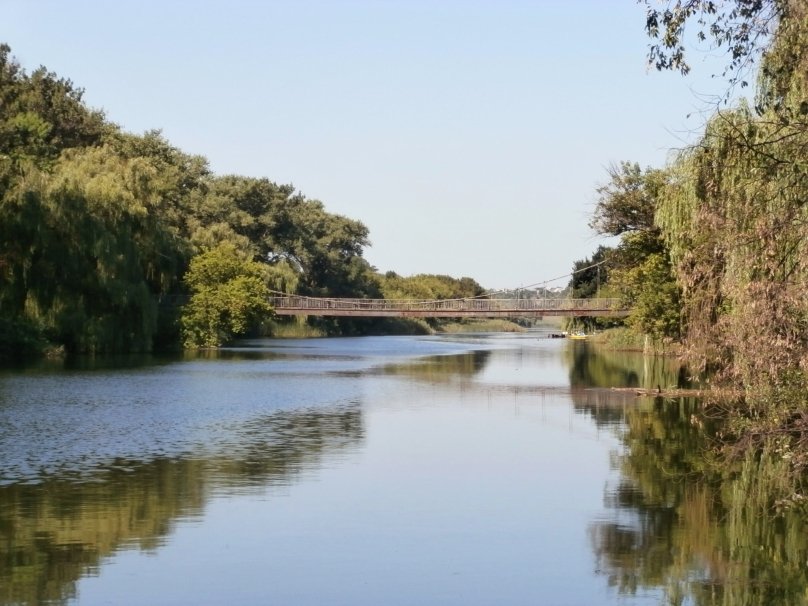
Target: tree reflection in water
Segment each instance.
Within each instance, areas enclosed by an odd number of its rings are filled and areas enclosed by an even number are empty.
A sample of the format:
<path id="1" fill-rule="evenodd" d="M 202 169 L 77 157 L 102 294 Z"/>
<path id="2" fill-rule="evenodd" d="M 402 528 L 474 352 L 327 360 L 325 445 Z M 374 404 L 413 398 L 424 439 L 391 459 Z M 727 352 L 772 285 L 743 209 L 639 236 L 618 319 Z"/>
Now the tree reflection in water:
<path id="1" fill-rule="evenodd" d="M 61 603 L 75 596 L 75 583 L 83 576 L 97 573 L 105 558 L 128 546 L 150 551 L 159 547 L 178 521 L 201 516 L 208 500 L 221 489 L 262 490 L 267 486 L 288 485 L 302 472 L 319 466 L 323 456 L 329 456 L 362 440 L 364 431 L 359 403 L 336 408 L 281 411 L 250 421 L 241 430 L 245 440 L 240 450 L 224 454 L 141 461 L 113 461 L 105 471 L 83 480 L 60 477 L 43 477 L 39 483 L 0 486 L 0 577 L 0 604 L 30 604 Z"/>
<path id="2" fill-rule="evenodd" d="M 705 413 L 705 404 L 694 399 L 638 398 L 628 402 L 625 397 L 604 393 L 573 392 L 576 408 L 591 415 L 596 423 L 613 427 L 624 445 L 615 462 L 621 476 L 616 486 L 607 487 L 605 500 L 614 515 L 591 525 L 590 534 L 598 569 L 620 593 L 632 595 L 642 590 L 663 589 L 666 603 L 718 606 L 758 606 L 808 604 L 808 527 L 801 497 L 806 487 L 789 481 L 788 462 L 773 441 L 760 452 L 731 463 L 717 457 L 718 422 Z M 645 372 L 642 356 L 610 356 L 607 351 L 591 356 L 572 350 L 571 384 L 592 387 L 612 385 L 648 386 L 649 381 L 673 386 L 682 375 L 658 360 L 656 375 Z"/>

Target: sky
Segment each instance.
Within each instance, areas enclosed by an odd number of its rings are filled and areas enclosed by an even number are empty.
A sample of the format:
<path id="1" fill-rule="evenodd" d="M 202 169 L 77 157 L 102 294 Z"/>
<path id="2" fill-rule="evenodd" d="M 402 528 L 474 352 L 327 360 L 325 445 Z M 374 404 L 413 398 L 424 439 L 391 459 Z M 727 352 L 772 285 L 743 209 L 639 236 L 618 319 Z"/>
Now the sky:
<path id="1" fill-rule="evenodd" d="M 372 243 L 364 255 L 377 269 L 406 275 L 433 273 L 472 277 L 488 288 L 511 288 L 549 281 L 548 286 L 564 286 L 574 261 L 590 256 L 604 240 L 587 227 L 599 186 L 608 180 L 607 167 L 624 160 L 660 167 L 699 133 L 715 95 L 725 92 L 726 84 L 714 78 L 716 58 L 705 52 L 692 56 L 693 70 L 687 77 L 647 69 L 644 7 L 633 0 L 227 0 L 0 0 L 0 38 L 28 72 L 43 65 L 85 90 L 85 102 L 131 133 L 159 129 L 175 147 L 207 158 L 214 173 L 266 177 L 278 183 L 291 183 L 307 197 L 321 200 L 329 211 L 360 220 L 369 228 Z"/>

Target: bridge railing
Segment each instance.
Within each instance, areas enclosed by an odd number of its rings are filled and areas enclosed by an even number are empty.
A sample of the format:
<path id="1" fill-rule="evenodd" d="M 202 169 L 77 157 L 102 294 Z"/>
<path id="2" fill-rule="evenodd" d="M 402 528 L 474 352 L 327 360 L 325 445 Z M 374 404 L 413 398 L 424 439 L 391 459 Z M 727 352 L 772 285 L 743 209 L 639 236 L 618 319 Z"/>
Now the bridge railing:
<path id="1" fill-rule="evenodd" d="M 270 303 L 278 310 L 288 309 L 309 310 L 313 312 L 340 311 L 402 311 L 425 312 L 432 311 L 487 312 L 526 311 L 532 312 L 549 311 L 586 311 L 621 310 L 620 299 L 609 298 L 593 299 L 461 299 L 439 300 L 414 300 L 326 298 L 318 298 L 298 296 L 277 296 L 270 298 Z"/>

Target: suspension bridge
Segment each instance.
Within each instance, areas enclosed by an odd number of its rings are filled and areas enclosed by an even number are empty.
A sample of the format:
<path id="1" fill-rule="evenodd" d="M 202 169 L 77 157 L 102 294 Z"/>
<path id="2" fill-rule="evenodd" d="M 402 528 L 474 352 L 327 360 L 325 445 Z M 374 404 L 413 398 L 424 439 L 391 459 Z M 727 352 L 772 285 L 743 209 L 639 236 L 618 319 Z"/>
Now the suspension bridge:
<path id="1" fill-rule="evenodd" d="M 321 298 L 290 295 L 279 295 L 269 298 L 276 315 L 285 316 L 400 317 L 411 317 L 432 318 L 449 317 L 510 318 L 555 316 L 578 317 L 622 317 L 628 315 L 629 310 L 621 305 L 619 299 L 605 298 L 578 299 L 527 298 L 517 299 L 475 298 L 435 300 L 402 300 L 347 298 Z"/>
<path id="2" fill-rule="evenodd" d="M 287 316 L 385 317 L 436 318 L 446 317 L 457 318 L 469 317 L 488 318 L 538 318 L 547 316 L 566 317 L 626 317 L 631 310 L 615 298 L 518 297 L 519 293 L 592 269 L 597 268 L 597 288 L 600 289 L 600 267 L 606 261 L 600 261 L 569 274 L 509 291 L 492 291 L 476 297 L 428 300 L 402 299 L 332 298 L 295 295 L 274 291 L 269 301 L 276 315 Z M 497 294 L 513 293 L 517 292 L 517 298 L 497 298 Z"/>

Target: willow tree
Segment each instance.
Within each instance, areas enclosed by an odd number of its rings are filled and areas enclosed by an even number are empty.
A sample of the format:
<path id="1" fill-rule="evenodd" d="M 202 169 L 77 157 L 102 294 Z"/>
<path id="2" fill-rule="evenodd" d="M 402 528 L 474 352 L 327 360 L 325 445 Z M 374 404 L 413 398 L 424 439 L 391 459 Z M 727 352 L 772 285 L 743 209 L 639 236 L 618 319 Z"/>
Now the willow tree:
<path id="1" fill-rule="evenodd" d="M 783 16 L 771 47 L 764 56 L 756 108 L 744 106 L 714 115 L 698 145 L 681 156 L 675 167 L 676 178 L 657 214 L 685 291 L 685 312 L 689 321 L 691 351 L 702 366 L 713 362 L 747 387 L 788 384 L 808 387 L 808 299 L 804 291 L 808 278 L 808 77 L 808 7 L 793 5 Z"/>
<path id="2" fill-rule="evenodd" d="M 106 146 L 65 151 L 50 172 L 31 173 L 21 185 L 20 202 L 26 206 L 27 220 L 19 226 L 18 237 L 27 250 L 16 285 L 22 295 L 20 312 L 41 322 L 51 339 L 72 351 L 142 351 L 150 349 L 157 325 L 157 298 L 172 282 L 181 245 L 154 210 L 160 199 L 153 186 L 156 176 L 154 168 L 145 160 L 121 158 Z"/>
<path id="3" fill-rule="evenodd" d="M 31 245 L 38 236 L 39 226 L 45 213 L 42 188 L 44 179 L 64 150 L 97 145 L 111 128 L 104 120 L 103 113 L 87 109 L 82 102 L 83 92 L 70 82 L 42 68 L 28 75 L 11 55 L 8 45 L 0 44 L 0 358 L 41 347 L 41 324 L 24 310 L 28 299 L 28 283 L 35 278 L 30 272 L 37 260 Z"/>
<path id="4" fill-rule="evenodd" d="M 764 3 L 778 9 L 778 25 L 762 57 L 757 95 L 752 106 L 746 104 L 714 114 L 698 144 L 683 153 L 672 169 L 673 178 L 657 213 L 683 293 L 683 310 L 688 326 L 686 342 L 690 365 L 715 369 L 716 379 L 727 383 L 744 395 L 725 410 L 732 421 L 724 431 L 728 452 L 761 455 L 750 474 L 764 474 L 763 454 L 782 462 L 781 474 L 790 475 L 796 500 L 805 490 L 799 486 L 808 466 L 808 298 L 808 156 L 808 5 L 799 1 Z"/>

